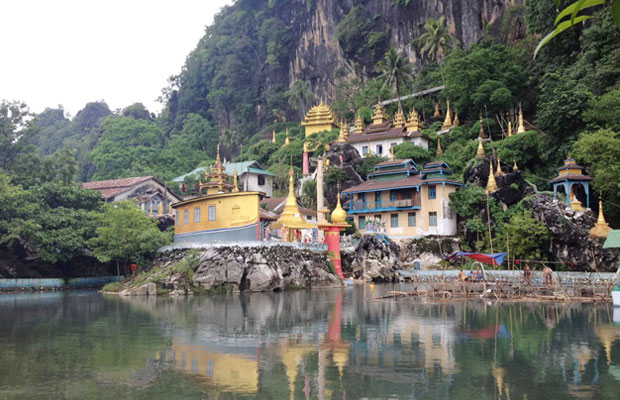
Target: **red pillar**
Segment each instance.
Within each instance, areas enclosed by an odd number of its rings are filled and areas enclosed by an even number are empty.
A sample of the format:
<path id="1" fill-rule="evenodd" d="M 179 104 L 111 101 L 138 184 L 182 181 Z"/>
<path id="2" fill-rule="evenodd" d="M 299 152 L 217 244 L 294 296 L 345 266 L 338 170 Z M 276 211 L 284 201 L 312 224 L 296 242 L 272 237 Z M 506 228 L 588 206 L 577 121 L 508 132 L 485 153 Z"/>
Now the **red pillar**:
<path id="1" fill-rule="evenodd" d="M 303 175 L 308 175 L 309 173 L 309 156 L 308 152 L 304 152 L 303 154 L 302 171 Z"/>
<path id="2" fill-rule="evenodd" d="M 341 265 L 340 240 L 340 227 L 334 226 L 329 226 L 326 231 L 325 238 L 325 243 L 327 244 L 330 257 L 330 261 L 334 264 L 335 270 L 339 277 L 344 280 Z"/>

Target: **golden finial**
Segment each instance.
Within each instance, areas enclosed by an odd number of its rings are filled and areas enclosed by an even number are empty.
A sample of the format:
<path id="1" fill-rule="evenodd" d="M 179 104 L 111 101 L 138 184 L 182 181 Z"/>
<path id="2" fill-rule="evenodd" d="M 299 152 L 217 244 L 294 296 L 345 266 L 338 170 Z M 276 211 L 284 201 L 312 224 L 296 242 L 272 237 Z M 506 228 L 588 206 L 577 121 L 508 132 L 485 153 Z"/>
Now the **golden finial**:
<path id="1" fill-rule="evenodd" d="M 384 108 L 380 101 L 379 101 L 374 110 L 373 117 L 372 116 L 373 124 L 380 124 L 384 122 L 385 121 Z"/>
<path id="2" fill-rule="evenodd" d="M 501 168 L 501 162 L 500 157 L 498 152 L 497 159 L 497 169 L 495 173 L 496 176 L 503 176 L 504 174 Z"/>
<path id="3" fill-rule="evenodd" d="M 218 142 L 217 148 L 216 163 L 221 163 L 220 152 L 220 145 Z"/>
<path id="4" fill-rule="evenodd" d="M 150 206 L 149 216 L 152 217 L 153 217 L 153 204 L 151 201 Z"/>
<path id="5" fill-rule="evenodd" d="M 419 115 L 415 109 L 416 108 L 413 108 L 410 113 L 409 118 L 406 125 L 407 129 L 407 132 L 417 132 L 422 130 L 422 125 L 420 121 Z"/>
<path id="6" fill-rule="evenodd" d="M 508 137 L 513 136 L 512 128 L 512 124 L 511 121 L 508 121 Z"/>
<path id="7" fill-rule="evenodd" d="M 402 106 L 401 108 L 399 104 L 399 107 L 394 117 L 394 123 L 393 121 L 394 126 L 401 127 L 405 127 L 406 123 L 404 113 L 403 115 Z"/>
<path id="8" fill-rule="evenodd" d="M 163 215 L 163 202 L 159 202 L 157 208 L 157 215 L 159 216 Z"/>
<path id="9" fill-rule="evenodd" d="M 597 221 L 595 225 L 590 231 L 591 236 L 603 237 L 607 237 L 610 231 L 612 230 L 609 225 L 605 220 L 603 212 L 603 206 L 601 197 L 599 197 L 599 210 L 598 217 Z"/>
<path id="10" fill-rule="evenodd" d="M 477 151 L 475 157 L 477 159 L 481 159 L 485 157 L 485 152 L 482 141 L 482 139 L 479 135 L 478 142 L 478 146 Z"/>
<path id="11" fill-rule="evenodd" d="M 447 104 L 446 115 L 443 124 L 441 128 L 442 131 L 447 130 L 449 130 L 452 126 L 452 119 L 449 100 L 447 100 Z"/>
<path id="12" fill-rule="evenodd" d="M 489 176 L 487 184 L 485 191 L 488 194 L 494 192 L 498 189 L 497 186 L 495 179 L 493 165 L 491 158 L 489 160 L 489 165 L 490 169 Z"/>
<path id="13" fill-rule="evenodd" d="M 459 118 L 458 115 L 458 111 L 455 107 L 455 114 L 453 122 L 453 126 L 459 126 L 460 124 Z"/>
<path id="14" fill-rule="evenodd" d="M 238 173 L 236 169 L 234 170 L 233 179 L 233 192 L 239 192 L 238 185 Z"/>
<path id="15" fill-rule="evenodd" d="M 435 101 L 435 107 L 434 111 L 433 118 L 440 118 L 441 116 L 441 115 L 439 107 L 439 102 L 437 101 Z"/>
<path id="16" fill-rule="evenodd" d="M 288 127 L 287 129 L 286 127 L 286 136 L 284 144 L 286 146 L 290 144 L 289 131 Z"/>
<path id="17" fill-rule="evenodd" d="M 440 138 L 438 136 L 437 141 L 437 147 L 436 156 L 439 157 L 443 154 Z"/>
<path id="18" fill-rule="evenodd" d="M 514 172 L 517 172 L 518 171 L 518 167 L 516 161 L 517 160 L 514 160 L 513 169 Z"/>
<path id="19" fill-rule="evenodd" d="M 342 143 L 346 142 L 346 123 L 343 119 L 341 122 L 341 126 L 338 138 L 337 137 L 337 142 L 340 143 Z"/>
<path id="20" fill-rule="evenodd" d="M 337 204 L 336 208 L 334 210 L 331 215 L 331 219 L 332 223 L 338 224 L 346 222 L 346 215 L 347 215 L 346 211 L 342 208 L 340 198 L 341 196 L 340 191 L 338 193 Z"/>
<path id="21" fill-rule="evenodd" d="M 363 133 L 364 129 L 364 123 L 363 119 L 359 113 L 358 114 L 355 121 L 355 126 L 354 133 Z"/>
<path id="22" fill-rule="evenodd" d="M 273 130 L 272 135 L 272 143 L 275 144 L 276 144 L 276 134 L 275 130 Z"/>
<path id="23" fill-rule="evenodd" d="M 518 127 L 517 134 L 524 133 L 525 131 L 523 115 L 521 104 L 520 103 L 519 108 Z"/>
<path id="24" fill-rule="evenodd" d="M 480 114 L 479 119 L 480 122 L 479 135 L 480 138 L 484 138 L 485 137 L 482 114 Z"/>

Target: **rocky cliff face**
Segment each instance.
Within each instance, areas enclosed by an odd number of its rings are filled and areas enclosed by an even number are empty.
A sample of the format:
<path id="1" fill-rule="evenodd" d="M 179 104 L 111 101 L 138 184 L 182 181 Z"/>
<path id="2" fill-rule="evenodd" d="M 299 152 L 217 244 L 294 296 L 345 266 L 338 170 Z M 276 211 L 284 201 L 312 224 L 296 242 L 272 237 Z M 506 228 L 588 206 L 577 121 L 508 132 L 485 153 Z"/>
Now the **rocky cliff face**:
<path id="1" fill-rule="evenodd" d="M 507 10 L 511 7 L 521 4 L 524 0 L 411 0 L 404 6 L 393 0 L 340 1 L 316 0 L 313 7 L 307 12 L 309 0 L 294 0 L 291 9 L 300 11 L 291 15 L 296 37 L 295 51 L 290 60 L 288 71 L 289 86 L 298 79 L 309 80 L 316 97 L 333 98 L 337 74 L 367 74 L 374 64 L 364 65 L 355 65 L 356 61 L 347 55 L 338 39 L 338 26 L 351 11 L 353 7 L 361 4 L 373 20 L 376 32 L 384 32 L 386 36 L 386 47 L 393 46 L 407 53 L 412 61 L 420 63 L 419 55 L 410 47 L 410 42 L 424 32 L 424 25 L 427 19 L 444 17 L 451 32 L 466 49 L 481 39 L 485 30 L 498 34 Z M 519 20 L 511 24 L 510 33 L 514 36 L 523 34 Z M 298 21 L 297 16 L 303 12 L 303 19 Z"/>

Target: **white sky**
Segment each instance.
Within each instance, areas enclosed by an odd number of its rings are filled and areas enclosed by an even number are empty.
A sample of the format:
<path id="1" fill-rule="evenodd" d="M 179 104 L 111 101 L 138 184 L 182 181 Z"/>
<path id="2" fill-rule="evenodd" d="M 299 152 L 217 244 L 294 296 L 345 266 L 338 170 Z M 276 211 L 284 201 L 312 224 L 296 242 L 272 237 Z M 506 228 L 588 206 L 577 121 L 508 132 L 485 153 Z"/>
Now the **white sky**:
<path id="1" fill-rule="evenodd" d="M 142 102 L 150 111 L 159 112 L 162 106 L 155 100 L 167 84 L 168 77 L 179 73 L 187 55 L 193 50 L 204 33 L 205 26 L 212 24 L 214 15 L 223 6 L 232 3 L 232 0 L 112 0 L 100 1 L 78 0 L 3 0 L 0 9 L 0 99 L 25 101 L 33 112 L 41 112 L 47 107 L 55 107 L 60 104 L 73 116 L 89 101 L 105 100 L 111 109 L 123 108 L 135 102 Z"/>

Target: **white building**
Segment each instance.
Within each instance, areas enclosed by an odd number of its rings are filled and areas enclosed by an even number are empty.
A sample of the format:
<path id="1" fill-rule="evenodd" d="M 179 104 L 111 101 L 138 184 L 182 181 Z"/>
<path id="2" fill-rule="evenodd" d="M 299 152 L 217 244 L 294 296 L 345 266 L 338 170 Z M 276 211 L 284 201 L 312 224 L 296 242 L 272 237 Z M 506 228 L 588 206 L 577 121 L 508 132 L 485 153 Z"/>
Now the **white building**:
<path id="1" fill-rule="evenodd" d="M 355 132 L 347 137 L 347 143 L 351 144 L 358 152 L 363 157 L 370 153 L 381 156 L 386 157 L 390 156 L 390 149 L 395 146 L 405 142 L 410 142 L 415 145 L 428 149 L 428 137 L 421 133 L 421 124 L 417 112 L 413 109 L 407 122 L 401 109 L 399 110 L 392 121 L 387 120 L 384 115 L 382 105 L 378 104 L 375 108 L 373 118 L 373 123 L 364 128 L 363 122 L 359 116 L 355 124 Z"/>

